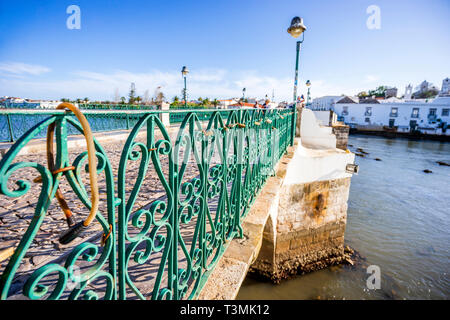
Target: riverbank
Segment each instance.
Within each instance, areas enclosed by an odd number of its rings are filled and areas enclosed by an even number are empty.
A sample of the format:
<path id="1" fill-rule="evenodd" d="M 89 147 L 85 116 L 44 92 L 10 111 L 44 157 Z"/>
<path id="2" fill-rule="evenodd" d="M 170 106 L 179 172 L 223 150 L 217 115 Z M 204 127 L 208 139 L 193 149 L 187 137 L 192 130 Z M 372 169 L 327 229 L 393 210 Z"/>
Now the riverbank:
<path id="1" fill-rule="evenodd" d="M 387 138 L 401 138 L 415 140 L 426 140 L 435 141 L 450 142 L 450 135 L 443 135 L 425 134 L 418 132 L 407 132 L 387 131 L 365 130 L 359 130 L 354 128 L 350 128 L 349 134 L 352 135 L 358 134 L 363 135 L 377 136 Z"/>

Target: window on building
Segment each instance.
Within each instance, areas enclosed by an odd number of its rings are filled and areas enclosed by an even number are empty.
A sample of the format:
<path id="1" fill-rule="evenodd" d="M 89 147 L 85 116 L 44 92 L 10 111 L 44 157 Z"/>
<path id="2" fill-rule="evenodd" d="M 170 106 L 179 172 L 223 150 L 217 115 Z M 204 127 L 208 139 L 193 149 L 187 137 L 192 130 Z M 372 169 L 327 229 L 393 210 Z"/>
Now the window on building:
<path id="1" fill-rule="evenodd" d="M 418 118 L 419 116 L 419 108 L 413 108 L 411 117 L 414 118 Z"/>
<path id="2" fill-rule="evenodd" d="M 437 109 L 435 108 L 430 108 L 429 111 L 429 115 L 436 115 Z"/>
<path id="3" fill-rule="evenodd" d="M 370 123 L 370 118 L 366 117 L 365 120 L 366 123 Z"/>
<path id="4" fill-rule="evenodd" d="M 348 106 L 344 106 L 343 109 L 342 115 L 348 115 Z"/>
<path id="5" fill-rule="evenodd" d="M 395 119 L 389 119 L 389 127 L 392 128 L 394 127 L 395 123 Z"/>
<path id="6" fill-rule="evenodd" d="M 391 110 L 391 115 L 392 117 L 396 117 L 398 114 L 398 108 L 394 107 L 392 107 Z"/>
<path id="7" fill-rule="evenodd" d="M 372 107 L 366 107 L 366 110 L 365 115 L 367 116 L 371 116 L 372 114 Z"/>
<path id="8" fill-rule="evenodd" d="M 442 110 L 442 116 L 449 116 L 449 113 L 450 109 L 446 108 L 445 108 L 443 109 Z"/>

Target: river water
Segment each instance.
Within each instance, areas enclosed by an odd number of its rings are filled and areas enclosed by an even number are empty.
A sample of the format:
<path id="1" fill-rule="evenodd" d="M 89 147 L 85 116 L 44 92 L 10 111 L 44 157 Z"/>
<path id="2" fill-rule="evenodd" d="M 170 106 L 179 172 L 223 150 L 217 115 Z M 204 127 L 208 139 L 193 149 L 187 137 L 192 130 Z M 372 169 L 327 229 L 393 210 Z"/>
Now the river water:
<path id="1" fill-rule="evenodd" d="M 450 299 L 450 282 L 449 271 L 450 250 L 450 167 L 437 165 L 436 161 L 450 162 L 450 143 L 430 141 L 414 141 L 403 139 L 391 139 L 360 135 L 351 135 L 349 139 L 349 149 L 354 152 L 358 146 L 370 154 L 365 157 L 355 157 L 360 167 L 360 173 L 352 177 L 349 201 L 345 242 L 362 256 L 363 260 L 355 265 L 336 266 L 287 280 L 278 285 L 260 281 L 247 277 L 238 295 L 237 299 Z M 381 282 L 381 289 L 368 289 L 367 280 L 370 276 L 366 269 L 370 265 L 376 265 L 380 268 Z M 424 173 L 423 169 L 430 169 L 432 173 Z M 376 157 L 382 161 L 374 161 Z"/>

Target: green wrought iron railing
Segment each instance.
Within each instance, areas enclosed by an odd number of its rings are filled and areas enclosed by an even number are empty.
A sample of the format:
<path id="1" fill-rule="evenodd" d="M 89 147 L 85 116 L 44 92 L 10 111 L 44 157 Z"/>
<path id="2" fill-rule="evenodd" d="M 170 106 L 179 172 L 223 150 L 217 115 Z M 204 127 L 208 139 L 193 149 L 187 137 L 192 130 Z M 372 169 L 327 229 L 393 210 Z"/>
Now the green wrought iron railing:
<path id="1" fill-rule="evenodd" d="M 88 214 L 91 207 L 86 151 L 70 152 L 67 137 L 71 127 L 83 134 L 83 129 L 75 118 L 65 111 L 50 111 L 36 124 L 21 136 L 0 160 L 0 257 L 0 299 L 195 299 L 232 238 L 242 236 L 242 222 L 259 191 L 294 138 L 296 113 L 294 109 L 254 110 L 200 111 L 186 113 L 179 128 L 166 128 L 160 118 L 161 112 L 130 113 L 123 111 L 114 111 L 119 115 L 132 115 L 138 117 L 124 145 L 101 145 L 95 140 L 100 198 L 99 212 L 90 227 L 68 244 L 58 243 L 58 233 L 68 228 L 54 198 L 59 187 L 79 221 Z M 55 171 L 49 170 L 43 156 L 38 154 L 20 155 L 20 151 L 34 138 L 46 131 L 50 124 L 56 125 L 55 142 Z"/>
<path id="2" fill-rule="evenodd" d="M 0 142 L 14 142 L 21 136 L 38 123 L 47 118 L 49 113 L 51 114 L 54 110 L 41 110 L 6 109 L 0 109 Z M 99 112 L 85 112 L 93 132 L 98 132 L 120 130 L 127 130 L 132 128 L 137 122 L 141 113 L 131 113 Z M 67 134 L 70 135 L 79 134 L 79 132 L 73 125 L 68 125 Z M 33 138 L 41 138 L 45 137 L 46 131 L 42 131 Z M 72 117 L 72 115 L 67 116 Z"/>
<path id="3" fill-rule="evenodd" d="M 99 104 L 89 103 L 85 104 L 81 103 L 77 105 L 80 109 L 91 110 L 157 110 L 157 106 L 155 105 L 146 105 L 124 104 Z"/>
<path id="4" fill-rule="evenodd" d="M 136 123 L 139 118 L 139 114 L 143 112 L 150 112 L 157 107 L 147 106 L 150 110 L 140 109 L 136 105 L 134 110 L 127 105 L 118 105 L 114 106 L 108 105 L 79 105 L 84 111 L 92 129 L 95 132 L 122 130 L 127 130 L 132 128 Z M 0 108 L 0 142 L 14 142 L 21 136 L 37 123 L 43 120 L 52 109 L 41 109 L 11 108 Z M 176 124 L 181 123 L 187 114 L 194 111 L 205 111 L 203 110 L 190 109 L 188 112 L 186 109 L 171 109 L 170 114 L 170 122 Z M 210 116 L 206 113 L 198 113 L 199 121 L 207 121 Z M 68 133 L 70 135 L 79 133 L 73 126 L 69 126 Z M 45 132 L 42 132 L 34 138 L 41 138 L 45 137 Z M 120 113 L 114 112 L 119 110 L 128 111 L 134 112 Z M 226 116 L 227 111 L 220 111 L 222 116 Z M 106 110 L 110 110 L 110 112 L 101 112 Z"/>

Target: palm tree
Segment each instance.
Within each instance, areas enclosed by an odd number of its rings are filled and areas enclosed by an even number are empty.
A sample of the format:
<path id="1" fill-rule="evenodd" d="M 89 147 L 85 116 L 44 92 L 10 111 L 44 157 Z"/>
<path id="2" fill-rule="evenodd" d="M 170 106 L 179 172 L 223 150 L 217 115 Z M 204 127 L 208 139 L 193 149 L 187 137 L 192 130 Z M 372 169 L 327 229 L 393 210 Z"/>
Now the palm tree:
<path id="1" fill-rule="evenodd" d="M 219 104 L 219 101 L 217 99 L 216 97 L 211 103 L 216 109 Z"/>
<path id="2" fill-rule="evenodd" d="M 172 100 L 173 101 L 171 105 L 172 106 L 176 107 L 177 106 L 179 105 L 179 100 L 178 96 L 174 96 Z"/>

